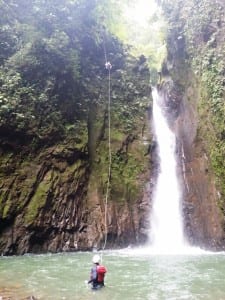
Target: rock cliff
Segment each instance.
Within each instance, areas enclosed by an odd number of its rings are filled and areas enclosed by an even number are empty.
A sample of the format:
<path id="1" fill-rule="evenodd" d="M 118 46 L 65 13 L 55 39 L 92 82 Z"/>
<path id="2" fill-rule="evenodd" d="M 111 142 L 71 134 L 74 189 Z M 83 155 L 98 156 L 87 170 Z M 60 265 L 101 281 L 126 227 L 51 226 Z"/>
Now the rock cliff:
<path id="1" fill-rule="evenodd" d="M 223 178 L 224 166 L 223 160 L 224 152 L 223 124 L 224 78 L 224 64 L 223 60 L 225 24 L 224 13 L 224 2 L 216 1 L 212 10 L 211 1 L 191 1 L 177 1 L 173 2 L 161 0 L 168 23 L 168 37 L 167 42 L 168 56 L 162 69 L 163 77 L 162 87 L 166 95 L 168 110 L 172 119 L 171 125 L 177 133 L 178 141 L 178 153 L 180 164 L 179 171 L 182 179 L 184 201 L 183 210 L 186 234 L 191 244 L 215 250 L 224 249 L 225 244 L 224 235 L 224 182 Z"/>
<path id="2" fill-rule="evenodd" d="M 102 246 L 105 230 L 104 214 L 105 210 L 105 197 L 107 180 L 108 162 L 107 92 L 107 75 L 102 78 L 101 91 L 102 103 L 91 103 L 87 116 L 78 127 L 72 125 L 62 139 L 54 140 L 40 146 L 36 150 L 32 150 L 31 143 L 26 136 L 12 131 L 6 136 L 4 127 L 1 143 L 1 233 L 0 246 L 1 252 L 6 254 L 71 250 L 86 250 Z M 112 120 L 111 124 L 112 144 L 112 168 L 110 193 L 108 207 L 108 246 L 112 247 L 126 245 L 143 241 L 146 237 L 144 231 L 143 217 L 146 216 L 146 209 L 148 205 L 143 197 L 146 184 L 149 178 L 150 166 L 148 151 L 149 133 L 147 109 L 149 101 L 148 72 L 146 66 L 144 75 L 142 72 L 143 64 L 135 60 L 129 64 L 132 69 L 120 68 L 112 72 Z M 129 112 L 128 104 L 134 112 Z"/>
<path id="3" fill-rule="evenodd" d="M 45 1 L 26 5 L 23 1 L 16 4 L 10 1 L 7 6 L 4 2 L 0 4 L 2 14 L 0 35 L 4 49 L 1 53 L 0 82 L 0 151 L 1 155 L 0 172 L 0 252 L 7 255 L 14 254 L 85 250 L 102 247 L 105 236 L 105 201 L 109 162 L 108 149 L 108 101 L 109 89 L 108 72 L 105 68 L 105 53 L 112 65 L 110 86 L 111 106 L 111 137 L 112 165 L 107 213 L 107 247 L 120 247 L 146 240 L 146 216 L 148 212 L 148 204 L 145 197 L 151 170 L 148 148 L 150 141 L 148 118 L 148 110 L 150 103 L 149 71 L 144 57 L 136 58 L 132 57 L 124 46 L 97 21 L 95 2 L 84 1 L 82 5 L 70 1 L 60 2 L 50 1 L 45 6 Z"/>
<path id="4" fill-rule="evenodd" d="M 151 105 L 148 67 L 144 56 L 134 58 L 130 52 L 107 28 L 103 9 L 105 1 L 33 1 L 15 1 L 0 2 L 0 36 L 1 40 L 0 67 L 0 254 L 14 254 L 85 250 L 102 247 L 107 229 L 107 247 L 118 247 L 145 242 L 147 238 L 152 187 L 157 169 L 157 160 L 153 162 L 153 158 L 156 154 L 149 127 L 149 113 Z M 225 249 L 225 213 L 224 106 L 225 46 L 224 39 L 225 34 L 224 3 L 220 0 L 216 0 L 213 7 L 210 0 L 169 1 L 159 0 L 168 23 L 167 42 L 168 55 L 162 67 L 160 89 L 165 95 L 170 124 L 177 135 L 177 154 L 179 162 L 178 170 L 183 188 L 183 214 L 186 234 L 191 244 L 215 250 Z M 109 157 L 108 153 L 109 85 L 110 83 L 110 97 L 112 166 L 110 180 L 110 191 L 107 208 L 107 228 L 105 228 L 105 201 L 108 176 Z M 110 81 L 104 65 L 106 58 L 112 65 Z"/>

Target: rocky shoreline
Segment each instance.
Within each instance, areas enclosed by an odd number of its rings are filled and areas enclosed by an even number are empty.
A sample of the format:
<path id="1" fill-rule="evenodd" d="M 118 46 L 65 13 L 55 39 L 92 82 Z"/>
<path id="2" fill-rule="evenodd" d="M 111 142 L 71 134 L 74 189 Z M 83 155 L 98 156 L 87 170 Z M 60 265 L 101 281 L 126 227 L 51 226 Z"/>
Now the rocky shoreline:
<path id="1" fill-rule="evenodd" d="M 0 300 L 37 300 L 39 299 L 32 295 L 28 296 L 24 295 L 27 294 L 23 291 L 18 291 L 18 287 L 1 287 L 0 290 Z"/>

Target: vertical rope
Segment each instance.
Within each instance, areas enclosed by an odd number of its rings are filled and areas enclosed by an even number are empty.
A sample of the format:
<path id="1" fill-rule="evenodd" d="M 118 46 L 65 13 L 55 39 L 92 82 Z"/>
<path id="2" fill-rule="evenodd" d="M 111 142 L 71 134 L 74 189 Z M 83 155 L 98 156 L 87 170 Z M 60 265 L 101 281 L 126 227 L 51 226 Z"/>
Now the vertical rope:
<path id="1" fill-rule="evenodd" d="M 108 202 L 110 191 L 110 187 L 111 169 L 112 161 L 111 142 L 111 73 L 110 71 L 112 66 L 111 65 L 109 62 L 106 62 L 106 67 L 108 70 L 108 157 L 109 161 L 108 168 L 108 175 L 106 191 L 105 202 L 105 213 L 104 217 L 105 231 L 105 235 L 103 247 L 102 249 L 104 250 L 106 246 L 107 242 L 108 228 L 107 224 L 108 206 Z"/>
<path id="2" fill-rule="evenodd" d="M 105 211 L 104 218 L 105 232 L 104 243 L 102 249 L 103 250 L 106 248 L 108 231 L 107 217 L 108 213 L 108 201 L 110 194 L 110 187 L 111 169 L 112 161 L 111 142 L 111 70 L 112 66 L 110 62 L 107 59 L 107 54 L 106 50 L 105 39 L 103 35 L 103 45 L 105 61 L 105 67 L 108 71 L 108 157 L 109 161 L 108 168 L 108 174 L 106 190 L 105 201 Z"/>
<path id="3" fill-rule="evenodd" d="M 103 47 L 104 53 L 105 63 L 105 67 L 107 63 L 108 62 L 107 58 L 107 54 L 105 42 L 104 32 L 103 35 Z"/>

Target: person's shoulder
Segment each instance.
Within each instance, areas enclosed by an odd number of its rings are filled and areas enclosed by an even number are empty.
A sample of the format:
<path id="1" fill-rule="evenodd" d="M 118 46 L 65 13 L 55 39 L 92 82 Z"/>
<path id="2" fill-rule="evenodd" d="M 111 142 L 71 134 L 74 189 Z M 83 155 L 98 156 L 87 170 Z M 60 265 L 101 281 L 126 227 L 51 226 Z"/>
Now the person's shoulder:
<path id="1" fill-rule="evenodd" d="M 103 265 L 99 265 L 97 268 L 98 272 L 101 273 L 106 273 L 107 271 L 106 267 Z"/>

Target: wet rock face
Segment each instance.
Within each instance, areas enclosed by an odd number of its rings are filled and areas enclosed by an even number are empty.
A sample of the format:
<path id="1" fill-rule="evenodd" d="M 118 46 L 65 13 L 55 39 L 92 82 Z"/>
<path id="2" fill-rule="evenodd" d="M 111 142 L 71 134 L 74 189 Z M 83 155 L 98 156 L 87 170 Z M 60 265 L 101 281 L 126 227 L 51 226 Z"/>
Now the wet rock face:
<path id="1" fill-rule="evenodd" d="M 169 28 L 167 39 L 168 57 L 164 64 L 162 71 L 165 81 L 173 81 L 166 94 L 171 95 L 176 91 L 178 101 L 175 110 L 178 114 L 174 122 L 174 127 L 177 133 L 179 158 L 180 162 L 179 173 L 182 180 L 184 199 L 183 205 L 184 209 L 185 230 L 190 241 L 194 244 L 213 249 L 224 249 L 225 242 L 224 219 L 225 196 L 224 173 L 224 123 L 223 119 L 224 111 L 224 36 L 225 30 L 224 21 L 224 1 L 220 0 L 216 1 L 213 9 L 209 0 L 191 1 L 186 2 L 178 0 L 174 0 L 173 3 L 165 2 L 161 4 L 169 24 Z M 171 105 L 173 110 L 175 105 Z"/>
<path id="2" fill-rule="evenodd" d="M 4 177 L 2 184 L 1 195 L 2 199 L 1 206 L 2 211 L 1 224 L 1 238 L 0 240 L 1 252 L 8 254 L 32 252 L 55 251 L 62 248 L 67 240 L 67 236 L 71 230 L 76 232 L 83 215 L 81 201 L 86 189 L 85 185 L 88 178 L 88 173 L 87 152 L 73 148 L 73 151 L 66 145 L 60 147 L 56 146 L 39 153 L 39 155 L 30 159 L 22 158 L 16 164 L 17 157 L 12 157 L 10 163 L 15 165 L 16 172 Z"/>
<path id="3" fill-rule="evenodd" d="M 218 205 L 218 192 L 215 185 L 215 177 L 212 170 L 209 157 L 207 155 L 207 151 L 204 146 L 204 137 L 199 138 L 198 119 L 197 110 L 198 92 L 190 87 L 187 90 L 188 97 L 184 95 L 183 101 L 179 118 L 177 120 L 177 127 L 181 145 L 180 156 L 180 160 L 183 169 L 184 197 L 184 216 L 186 233 L 191 242 L 196 245 L 199 245 L 216 250 L 222 248 L 224 235 L 223 230 L 223 217 Z M 188 98 L 194 100 L 190 101 L 187 101 Z"/>
<path id="4" fill-rule="evenodd" d="M 80 159 L 73 155 L 68 165 L 67 156 L 62 154 L 70 150 L 65 147 L 59 156 L 59 149 L 51 149 L 51 153 L 45 153 L 46 160 L 42 161 L 44 152 L 32 162 L 28 163 L 27 173 L 22 176 L 7 177 L 12 186 L 7 188 L 7 178 L 2 185 L 5 192 L 2 200 L 3 216 L 0 221 L 1 225 L 0 252 L 4 254 L 21 254 L 29 252 L 36 253 L 66 251 L 89 250 L 102 247 L 105 237 L 105 209 L 107 209 L 107 247 L 122 247 L 142 242 L 146 239 L 145 225 L 142 221 L 147 218 L 148 205 L 147 201 L 143 196 L 144 188 L 136 201 L 129 202 L 129 199 L 122 200 L 113 198 L 113 193 L 106 208 L 105 199 L 97 184 L 93 187 L 89 186 L 90 178 L 90 167 L 85 158 L 85 152 L 81 153 Z M 7 215 L 5 211 L 9 205 Z M 16 169 L 18 173 L 23 170 Z M 55 155 L 57 151 L 57 161 Z"/>
<path id="5" fill-rule="evenodd" d="M 102 86 L 93 80 L 91 85 L 86 87 L 95 100 L 91 102 L 88 110 L 84 112 L 78 124 L 73 124 L 64 131 L 63 139 L 61 135 L 55 140 L 48 136 L 51 132 L 47 132 L 45 138 L 49 143 L 41 143 L 35 148 L 19 139 L 13 139 L 13 135 L 0 138 L 1 163 L 0 169 L 0 253 L 7 255 L 29 253 L 35 253 L 67 251 L 90 250 L 103 247 L 106 232 L 105 223 L 105 200 L 108 166 L 107 97 L 107 77 L 104 73 Z M 107 242 L 106 247 L 122 247 L 146 241 L 147 233 L 149 204 L 148 197 L 151 192 L 147 186 L 150 176 L 150 163 L 148 149 L 150 141 L 147 113 L 149 102 L 149 74 L 143 58 L 136 60 L 132 58 L 122 70 L 118 65 L 112 73 L 112 95 L 113 101 L 111 126 L 112 142 L 112 168 L 110 184 L 110 191 L 107 208 Z"/>
<path id="6" fill-rule="evenodd" d="M 175 131 L 177 135 L 178 171 L 183 192 L 183 210 L 184 228 L 186 236 L 190 244 L 200 246 L 204 248 L 215 250 L 224 249 L 223 215 L 218 206 L 219 194 L 215 185 L 215 178 L 210 165 L 210 161 L 207 156 L 203 141 L 204 137 L 199 138 L 198 125 L 198 118 L 197 105 L 199 96 L 197 87 L 192 78 L 189 85 L 183 94 L 179 94 L 175 89 L 169 90 L 167 85 L 164 91 L 167 95 L 167 99 L 168 113 L 170 113 L 170 120 L 171 126 Z M 170 110 L 175 109 L 175 113 L 171 116 Z M 174 96 L 178 100 L 174 106 Z M 169 88 L 174 87 L 170 83 Z M 170 95 L 173 95 L 172 100 Z"/>
<path id="7" fill-rule="evenodd" d="M 222 213 L 218 207 L 217 200 L 218 202 L 218 196 L 213 179 L 213 174 L 209 174 L 209 166 L 207 157 L 199 156 L 195 153 L 193 158 L 185 163 L 186 171 L 186 177 L 187 185 L 184 193 L 185 197 L 184 209 L 185 223 L 185 231 L 191 243 L 195 245 L 199 245 L 214 250 L 218 250 L 224 247 L 223 242 L 224 232 L 223 234 L 222 220 L 223 222 Z"/>

